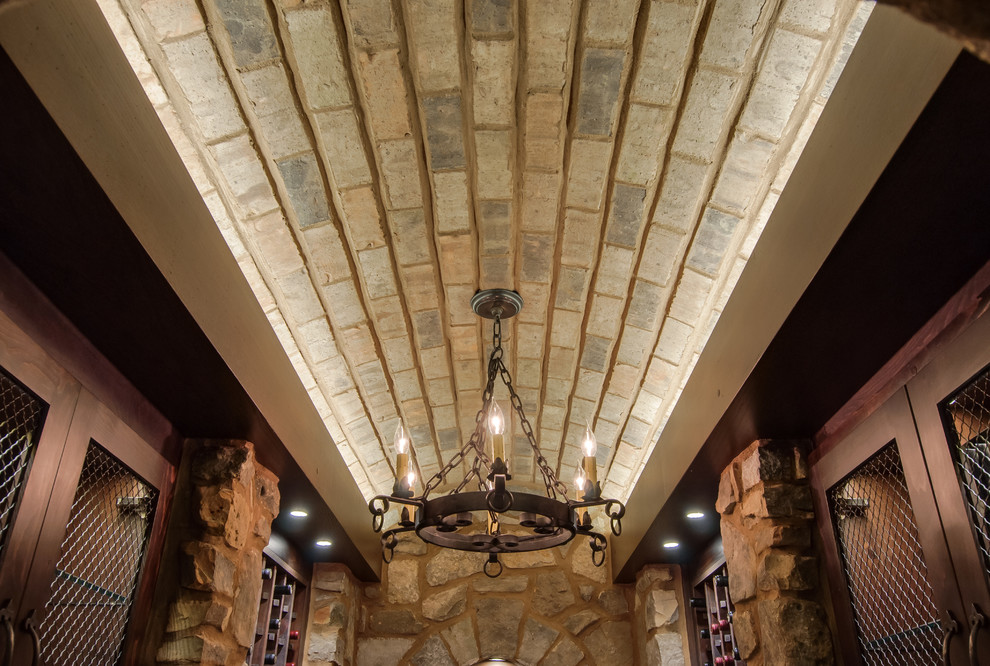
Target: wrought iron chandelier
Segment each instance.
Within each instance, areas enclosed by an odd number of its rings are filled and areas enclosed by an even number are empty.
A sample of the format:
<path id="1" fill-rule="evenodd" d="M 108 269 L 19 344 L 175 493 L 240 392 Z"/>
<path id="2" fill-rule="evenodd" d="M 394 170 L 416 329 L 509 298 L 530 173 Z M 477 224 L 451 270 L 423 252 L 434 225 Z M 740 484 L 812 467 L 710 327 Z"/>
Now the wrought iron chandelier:
<path id="1" fill-rule="evenodd" d="M 597 446 L 593 432 L 588 425 L 582 444 L 583 461 L 575 480 L 575 487 L 581 498 L 567 498 L 567 488 L 559 479 L 542 454 L 504 361 L 501 343 L 501 322 L 518 314 L 524 303 L 518 292 L 500 289 L 478 291 L 471 301 L 472 310 L 479 316 L 493 321 L 493 347 L 488 363 L 487 381 L 483 394 L 483 404 L 476 417 L 476 426 L 468 442 L 435 474 L 426 481 L 421 495 L 415 495 L 415 475 L 409 472 L 409 438 L 400 422 L 395 434 L 396 462 L 396 480 L 391 494 L 375 496 L 369 503 L 374 532 L 382 532 L 386 513 L 393 502 L 402 506 L 398 524 L 382 533 L 383 559 L 390 563 L 400 534 L 412 531 L 422 540 L 441 547 L 489 554 L 482 570 L 490 577 L 497 577 L 503 569 L 498 555 L 505 553 L 543 550 L 567 543 L 578 534 L 590 538 L 591 558 L 596 567 L 604 564 L 607 541 L 603 535 L 595 531 L 588 509 L 603 505 L 614 535 L 619 536 L 625 507 L 619 500 L 602 498 L 595 457 Z M 506 484 L 511 478 L 504 443 L 505 418 L 494 397 L 496 379 L 500 379 L 508 390 L 511 406 L 531 447 L 545 486 L 545 495 L 507 489 Z M 450 493 L 434 498 L 429 497 L 462 462 L 468 462 L 472 454 L 474 458 L 464 477 Z M 522 534 L 503 532 L 503 517 L 514 519 L 529 533 Z M 488 516 L 475 528 L 475 512 Z M 466 490 L 473 482 L 477 483 L 477 491 Z"/>

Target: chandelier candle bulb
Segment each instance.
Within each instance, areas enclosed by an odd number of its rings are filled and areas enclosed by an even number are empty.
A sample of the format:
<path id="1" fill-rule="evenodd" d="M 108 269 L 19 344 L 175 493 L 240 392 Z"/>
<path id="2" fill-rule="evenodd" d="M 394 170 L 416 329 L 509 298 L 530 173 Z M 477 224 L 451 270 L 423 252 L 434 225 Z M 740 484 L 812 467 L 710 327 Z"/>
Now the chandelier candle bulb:
<path id="1" fill-rule="evenodd" d="M 505 423 L 503 414 L 497 402 L 493 400 L 491 413 L 489 417 L 489 429 L 492 436 L 493 448 L 493 457 L 504 462 L 506 461 L 504 449 L 504 437 Z"/>
<path id="2" fill-rule="evenodd" d="M 594 434 L 589 425 L 587 425 L 582 445 L 582 449 L 584 456 L 583 463 L 584 471 L 587 477 L 589 492 L 593 493 L 596 491 L 598 482 L 596 452 L 597 454 L 597 441 Z"/>

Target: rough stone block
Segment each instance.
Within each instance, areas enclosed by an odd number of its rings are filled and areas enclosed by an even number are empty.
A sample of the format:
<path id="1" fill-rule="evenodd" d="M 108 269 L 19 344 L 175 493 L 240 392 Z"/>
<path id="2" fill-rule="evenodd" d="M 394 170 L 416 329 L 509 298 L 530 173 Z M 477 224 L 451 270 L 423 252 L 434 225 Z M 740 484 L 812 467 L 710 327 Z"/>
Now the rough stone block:
<path id="1" fill-rule="evenodd" d="M 515 599 L 493 598 L 476 598 L 473 603 L 477 618 L 480 649 L 483 654 L 495 656 L 504 655 L 508 656 L 516 653 L 518 645 L 519 625 L 523 616 L 524 601 Z"/>
<path id="2" fill-rule="evenodd" d="M 644 9 L 648 11 L 648 23 L 640 56 L 640 63 L 632 88 L 631 97 L 636 100 L 667 106 L 673 105 L 678 99 L 689 60 L 690 48 L 698 28 L 699 10 L 703 3 L 650 2 Z"/>
<path id="3" fill-rule="evenodd" d="M 574 603 L 575 597 L 565 574 L 561 570 L 550 573 L 540 574 L 536 579 L 531 602 L 533 609 L 545 617 L 552 617 Z"/>
<path id="4" fill-rule="evenodd" d="M 482 199 L 497 199 L 506 200 L 512 198 L 512 132 L 508 130 L 477 130 L 475 134 L 475 145 L 477 164 L 478 197 Z"/>
<path id="5" fill-rule="evenodd" d="M 657 633 L 649 638 L 646 649 L 647 666 L 685 666 L 684 648 L 679 633 Z"/>
<path id="6" fill-rule="evenodd" d="M 426 641 L 423 646 L 413 657 L 411 663 L 414 666 L 456 666 L 448 650 L 439 635 L 434 635 Z"/>
<path id="7" fill-rule="evenodd" d="M 791 551 L 774 548 L 767 551 L 760 563 L 757 573 L 757 584 L 760 590 L 769 591 L 787 590 L 796 591 L 802 591 L 814 589 L 818 583 L 817 561 L 815 557 L 798 555 Z"/>
<path id="8" fill-rule="evenodd" d="M 673 143 L 673 150 L 709 163 L 715 158 L 715 151 L 723 134 L 727 119 L 732 109 L 739 83 L 735 77 L 724 73 L 701 69 L 697 71 L 692 81 Z"/>
<path id="9" fill-rule="evenodd" d="M 423 209 L 417 208 L 398 211 L 393 211 L 389 215 L 392 231 L 393 246 L 398 264 L 403 267 L 416 264 L 424 264 L 431 260 L 429 237 L 425 223 Z"/>
<path id="10" fill-rule="evenodd" d="M 411 130 L 408 107 L 409 100 L 398 50 L 391 50 L 372 54 L 360 53 L 357 58 L 360 75 L 360 80 L 365 92 L 365 107 L 376 141 L 404 138 L 410 136 Z"/>
<path id="11" fill-rule="evenodd" d="M 752 2 L 748 0 L 725 0 L 716 5 L 712 14 L 700 57 L 703 63 L 738 71 L 743 69 L 750 54 L 757 49 L 764 28 L 760 20 L 765 6 L 764 2 Z M 772 11 L 767 7 L 767 15 Z"/>
<path id="12" fill-rule="evenodd" d="M 466 173 L 462 171 L 455 172 L 434 173 L 434 192 L 436 200 L 436 222 L 438 232 L 442 234 L 467 232 L 470 228 L 470 200 L 468 190 Z"/>
<path id="13" fill-rule="evenodd" d="M 593 0 L 586 3 L 584 25 L 584 39 L 591 41 L 623 46 L 632 39 L 632 33 L 640 7 L 640 3 L 634 0 Z"/>
<path id="14" fill-rule="evenodd" d="M 452 655 L 459 665 L 473 664 L 479 660 L 479 648 L 470 617 L 443 629 L 441 633 L 450 648 Z"/>
<path id="15" fill-rule="evenodd" d="M 630 638 L 632 631 L 630 623 L 626 621 L 607 621 L 602 624 L 583 640 L 596 663 L 603 664 L 634 664 L 634 647 L 633 642 Z"/>
<path id="16" fill-rule="evenodd" d="M 296 108 L 285 70 L 279 62 L 272 65 L 248 72 L 243 73 L 241 77 L 260 127 L 261 133 L 267 143 L 270 156 L 275 160 L 312 148 L 309 139 L 303 127 L 302 120 Z"/>
<path id="17" fill-rule="evenodd" d="M 220 14 L 229 37 L 238 69 L 248 69 L 279 57 L 279 51 L 273 25 L 266 4 L 263 0 L 215 0 L 215 4 Z"/>
<path id="18" fill-rule="evenodd" d="M 420 175 L 420 163 L 413 139 L 400 139 L 381 143 L 378 146 L 387 195 L 387 207 L 391 210 L 421 207 L 423 203 Z"/>
<path id="19" fill-rule="evenodd" d="M 522 233 L 521 271 L 522 280 L 544 282 L 549 282 L 552 273 L 554 236 L 543 234 Z"/>
<path id="20" fill-rule="evenodd" d="M 316 116 L 316 123 L 322 139 L 328 165 L 338 188 L 347 188 L 371 183 L 372 179 L 367 155 L 360 128 L 353 108 L 327 111 Z"/>
<path id="21" fill-rule="evenodd" d="M 420 597 L 419 588 L 419 563 L 418 559 L 400 558 L 393 561 L 387 569 L 387 589 L 386 598 L 389 604 L 404 604 L 418 602 Z"/>
<path id="22" fill-rule="evenodd" d="M 596 257 L 599 245 L 601 219 L 598 214 L 572 209 L 566 209 L 564 220 L 564 232 L 561 247 L 561 263 L 566 265 L 589 269 Z"/>
<path id="23" fill-rule="evenodd" d="M 733 632 L 736 639 L 736 645 L 740 651 L 740 655 L 743 659 L 747 659 L 751 658 L 758 648 L 760 635 L 758 623 L 754 613 L 749 609 L 741 610 L 737 609 L 733 617 Z"/>
<path id="24" fill-rule="evenodd" d="M 725 256 L 731 245 L 740 222 L 739 218 L 712 208 L 707 208 L 704 214 L 686 258 L 686 265 L 700 273 L 713 277 L 718 275 Z"/>
<path id="25" fill-rule="evenodd" d="M 141 3 L 141 8 L 154 29 L 156 38 L 160 41 L 172 39 L 201 31 L 205 29 L 204 21 L 197 3 L 192 0 L 146 0 Z"/>
<path id="26" fill-rule="evenodd" d="M 712 196 L 712 203 L 728 209 L 745 213 L 749 211 L 763 183 L 768 164 L 776 147 L 773 143 L 757 138 L 737 135 L 731 143 Z"/>
<path id="27" fill-rule="evenodd" d="M 556 232 L 558 227 L 558 207 L 561 185 L 561 175 L 557 173 L 547 173 L 525 172 L 523 176 L 523 192 L 522 213 L 520 223 L 523 229 L 527 231 Z"/>
<path id="28" fill-rule="evenodd" d="M 329 220 L 330 216 L 327 196 L 317 158 L 313 152 L 302 155 L 286 158 L 276 163 L 288 194 L 288 199 L 302 229 Z"/>
<path id="29" fill-rule="evenodd" d="M 442 622 L 458 615 L 464 611 L 466 603 L 466 585 L 460 585 L 450 589 L 434 594 L 424 599 L 422 608 L 423 616 L 436 622 Z"/>
<path id="30" fill-rule="evenodd" d="M 395 45 L 399 42 L 395 18 L 392 8 L 392 4 L 386 0 L 347 0 L 344 4 L 346 8 L 346 15 L 351 27 L 355 44 L 358 48 L 373 50 Z"/>
<path id="31" fill-rule="evenodd" d="M 581 64 L 580 85 L 577 103 L 577 120 L 576 129 L 578 133 L 606 137 L 611 136 L 615 118 L 625 57 L 625 49 L 604 49 L 590 48 L 585 51 Z"/>
<path id="32" fill-rule="evenodd" d="M 554 647 L 541 663 L 542 666 L 574 666 L 585 659 L 584 652 L 570 638 L 564 637 Z"/>
<path id="33" fill-rule="evenodd" d="M 514 118 L 514 83 L 512 74 L 516 48 L 515 41 L 496 41 L 474 40 L 471 47 L 474 71 L 473 103 L 474 119 L 475 125 L 512 125 Z"/>
<path id="34" fill-rule="evenodd" d="M 464 168 L 466 164 L 464 150 L 462 120 L 462 107 L 460 94 L 449 94 L 435 97 L 427 97 L 422 100 L 427 131 L 428 149 L 431 168 L 435 170 Z"/>
<path id="35" fill-rule="evenodd" d="M 573 15 L 579 3 L 574 0 L 562 0 L 552 3 L 525 3 L 524 8 L 527 28 L 525 32 L 526 44 L 526 78 L 531 89 L 542 89 L 563 90 L 568 74 L 569 36 L 574 19 Z"/>
<path id="36" fill-rule="evenodd" d="M 601 210 L 607 167 L 611 158 L 612 144 L 608 142 L 574 139 L 571 144 L 571 152 L 568 175 L 566 200 L 567 206 L 596 211 Z"/>
<path id="37" fill-rule="evenodd" d="M 518 659 L 523 663 L 537 664 L 546 654 L 551 644 L 560 635 L 558 631 L 531 618 L 526 621 L 523 638 L 519 650 Z"/>
<path id="38" fill-rule="evenodd" d="M 482 565 L 481 556 L 474 553 L 444 549 L 440 549 L 426 565 L 426 581 L 431 586 L 440 586 L 456 579 L 466 577 L 481 571 Z"/>
<path id="39" fill-rule="evenodd" d="M 747 537 L 731 520 L 723 517 L 720 524 L 726 563 L 728 570 L 730 598 L 736 603 L 752 598 L 756 592 L 756 561 L 752 546 Z"/>
<path id="40" fill-rule="evenodd" d="M 646 596 L 646 629 L 649 631 L 675 624 L 681 616 L 677 601 L 677 596 L 675 590 L 655 589 L 648 592 Z"/>
<path id="41" fill-rule="evenodd" d="M 351 91 L 348 84 L 350 74 L 344 60 L 340 28 L 328 8 L 317 6 L 308 6 L 301 10 L 284 12 L 288 33 L 288 39 L 295 62 L 294 71 L 300 79 L 301 96 L 312 109 L 343 106 L 352 103 Z"/>
<path id="42" fill-rule="evenodd" d="M 713 285 L 713 279 L 689 269 L 685 269 L 682 274 L 679 282 L 669 311 L 669 315 L 681 321 L 695 321 L 699 319 L 706 303 Z"/>
<path id="43" fill-rule="evenodd" d="M 383 634 L 415 635 L 422 631 L 426 625 L 415 617 L 411 610 L 387 608 L 371 612 L 368 627 L 371 632 Z"/>
<path id="44" fill-rule="evenodd" d="M 511 575 L 508 573 L 505 573 L 494 579 L 483 577 L 472 580 L 472 589 L 477 592 L 485 594 L 490 593 L 513 593 L 525 591 L 529 585 L 529 580 L 525 576 Z M 508 561 L 509 557 L 504 559 Z"/>
<path id="45" fill-rule="evenodd" d="M 514 27 L 513 12 L 513 4 L 508 0 L 471 0 L 471 28 L 473 34 L 502 34 L 511 33 Z"/>
<path id="46" fill-rule="evenodd" d="M 734 462 L 725 468 L 721 474 L 715 508 L 721 514 L 731 513 L 742 497 L 741 484 L 738 465 Z"/>
<path id="47" fill-rule="evenodd" d="M 380 666 L 384 664 L 399 664 L 408 650 L 413 646 L 415 639 L 411 638 L 376 638 L 358 638 L 356 649 L 356 666 Z"/>
<path id="48" fill-rule="evenodd" d="M 460 55 L 458 49 L 458 39 L 451 37 L 459 32 L 462 24 L 460 13 L 460 4 L 452 0 L 434 0 L 430 2 L 416 2 L 406 6 L 407 29 L 411 35 L 410 43 L 413 47 L 414 70 L 420 87 L 427 92 L 456 88 L 460 86 Z"/>
<path id="49" fill-rule="evenodd" d="M 233 598 L 235 590 L 236 563 L 229 557 L 226 550 L 202 542 L 190 542 L 183 545 L 182 550 L 183 564 L 181 568 L 182 574 L 182 585 L 191 589 L 216 592 Z"/>
<path id="50" fill-rule="evenodd" d="M 654 181 L 659 167 L 663 162 L 668 134 L 672 124 L 672 111 L 666 109 L 638 104 L 632 104 L 629 108 L 625 122 L 625 127 L 616 170 L 616 179 L 629 183 L 645 186 Z"/>
<path id="51" fill-rule="evenodd" d="M 760 601 L 758 607 L 759 611 L 762 651 L 765 663 L 772 664 L 800 663 L 812 666 L 826 666 L 834 663 L 831 639 L 822 608 L 816 602 L 787 598 Z"/>
<path id="52" fill-rule="evenodd" d="M 622 184 L 616 184 L 613 190 L 612 205 L 606 228 L 606 239 L 609 243 L 635 249 L 639 244 L 644 218 L 644 208 L 646 192 L 643 188 L 630 186 Z"/>

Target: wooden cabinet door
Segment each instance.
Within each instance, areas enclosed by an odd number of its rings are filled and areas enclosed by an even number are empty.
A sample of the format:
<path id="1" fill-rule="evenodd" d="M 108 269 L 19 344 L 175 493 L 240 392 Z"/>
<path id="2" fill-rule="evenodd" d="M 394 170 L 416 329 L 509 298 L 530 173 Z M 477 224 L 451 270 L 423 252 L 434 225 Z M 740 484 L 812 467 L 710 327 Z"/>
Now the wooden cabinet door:
<path id="1" fill-rule="evenodd" d="M 839 647 L 847 664 L 941 664 L 943 630 L 949 613 L 961 621 L 963 609 L 948 548 L 942 534 L 939 515 L 906 392 L 902 389 L 823 457 L 810 469 L 830 586 L 840 634 L 857 639 L 841 641 Z M 965 651 L 959 640 L 951 644 L 953 663 L 964 663 Z"/>
<path id="2" fill-rule="evenodd" d="M 965 609 L 960 644 L 965 642 L 973 663 L 990 663 L 990 582 L 990 581 L 990 316 L 983 316 L 906 386 L 929 469 L 934 491 Z"/>

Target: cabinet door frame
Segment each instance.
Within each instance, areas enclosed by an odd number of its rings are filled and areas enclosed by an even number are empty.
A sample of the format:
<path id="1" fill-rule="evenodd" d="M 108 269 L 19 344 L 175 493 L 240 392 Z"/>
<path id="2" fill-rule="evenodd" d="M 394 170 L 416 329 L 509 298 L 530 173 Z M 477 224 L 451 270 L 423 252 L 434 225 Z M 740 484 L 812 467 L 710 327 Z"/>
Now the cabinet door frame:
<path id="1" fill-rule="evenodd" d="M 829 591 L 835 612 L 839 638 L 837 648 L 847 665 L 863 663 L 846 577 L 842 564 L 836 531 L 827 496 L 829 490 L 892 441 L 896 443 L 916 520 L 921 545 L 940 620 L 944 620 L 946 610 L 950 610 L 961 624 L 965 616 L 947 544 L 941 532 L 941 522 L 906 393 L 903 387 L 818 460 L 809 470 L 817 521 Z M 964 663 L 966 656 L 962 640 L 954 640 L 951 645 L 953 663 Z"/>
<path id="2" fill-rule="evenodd" d="M 953 561 L 959 589 L 968 613 L 959 620 L 965 625 L 963 633 L 968 634 L 968 615 L 973 603 L 977 603 L 985 614 L 990 614 L 990 581 L 984 567 L 970 521 L 969 512 L 956 471 L 953 449 L 955 445 L 946 435 L 940 410 L 942 402 L 990 364 L 990 314 L 977 320 L 906 386 L 924 453 L 931 475 L 932 484 Z M 979 654 L 987 658 L 990 654 L 990 628 L 985 628 L 980 638 Z"/>

